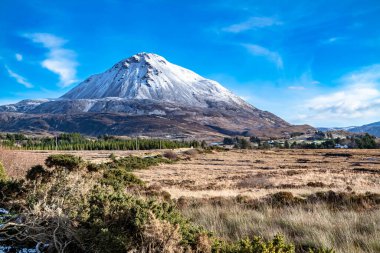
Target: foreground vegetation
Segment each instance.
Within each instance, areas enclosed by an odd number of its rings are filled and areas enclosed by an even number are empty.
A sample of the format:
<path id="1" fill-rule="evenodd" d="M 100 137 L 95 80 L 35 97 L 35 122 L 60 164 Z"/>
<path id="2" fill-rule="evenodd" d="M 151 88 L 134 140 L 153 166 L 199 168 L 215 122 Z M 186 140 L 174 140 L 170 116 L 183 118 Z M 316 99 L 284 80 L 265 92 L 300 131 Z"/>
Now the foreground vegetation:
<path id="1" fill-rule="evenodd" d="M 133 139 L 121 139 L 117 137 L 109 136 L 100 136 L 96 138 L 89 138 L 77 133 L 64 133 L 66 134 L 61 134 L 55 137 L 29 137 L 23 134 L 0 134 L 0 146 L 11 148 L 31 150 L 140 150 L 163 149 L 188 148 L 191 147 L 197 148 L 201 145 L 198 141 L 179 141 L 163 139 L 141 139 L 137 138 Z"/>
<path id="2" fill-rule="evenodd" d="M 113 157 L 113 161 L 105 164 L 90 164 L 83 162 L 80 158 L 68 155 L 52 155 L 46 161 L 46 166 L 35 166 L 28 171 L 25 181 L 15 181 L 4 178 L 0 182 L 0 187 L 3 197 L 0 205 L 11 213 L 4 212 L 1 218 L 0 237 L 2 244 L 15 248 L 27 248 L 34 247 L 43 252 L 124 252 L 128 251 L 143 252 L 212 252 L 240 252 L 246 248 L 246 252 L 293 252 L 293 246 L 284 243 L 282 237 L 277 237 L 270 241 L 264 241 L 261 237 L 230 244 L 213 237 L 211 233 L 185 219 L 175 207 L 168 194 L 159 190 L 146 187 L 143 182 L 134 176 L 131 171 L 164 162 L 173 162 L 169 159 L 161 157 L 142 158 L 130 157 L 117 159 Z M 166 157 L 174 157 L 168 153 Z"/>
<path id="3" fill-rule="evenodd" d="M 0 180 L 0 190 L 2 194 L 0 207 L 4 209 L 1 216 L 0 237 L 2 245 L 18 249 L 25 248 L 35 248 L 42 252 L 234 252 L 290 253 L 301 248 L 296 245 L 286 243 L 283 237 L 274 233 L 270 238 L 257 237 L 253 234 L 249 234 L 245 237 L 230 238 L 214 234 L 201 226 L 191 222 L 183 216 L 178 208 L 182 204 L 172 200 L 169 194 L 156 187 L 149 187 L 130 172 L 161 163 L 171 163 L 179 159 L 176 154 L 168 152 L 161 156 L 143 158 L 133 157 L 119 158 L 112 156 L 110 162 L 99 164 L 85 163 L 81 158 L 70 155 L 53 155 L 47 158 L 44 166 L 35 166 L 28 171 L 25 180 L 17 181 L 9 179 L 4 175 Z M 305 252 L 334 252 L 331 250 L 314 249 L 311 241 L 309 245 L 304 245 Z"/>
<path id="4" fill-rule="evenodd" d="M 222 199 L 218 198 L 205 200 L 181 200 L 185 205 L 182 209 L 182 213 L 191 220 L 216 233 L 220 237 L 227 238 L 232 241 L 254 234 L 267 238 L 271 238 L 277 234 L 281 234 L 294 243 L 298 252 L 306 252 L 309 247 L 316 249 L 323 247 L 333 249 L 337 252 L 345 253 L 350 252 L 380 252 L 380 213 L 379 209 L 380 195 L 360 195 L 345 193 L 338 194 L 331 192 L 315 194 L 299 201 L 290 194 L 285 192 L 276 194 L 261 203 L 252 202 L 248 199 L 240 196 L 235 199 Z"/>

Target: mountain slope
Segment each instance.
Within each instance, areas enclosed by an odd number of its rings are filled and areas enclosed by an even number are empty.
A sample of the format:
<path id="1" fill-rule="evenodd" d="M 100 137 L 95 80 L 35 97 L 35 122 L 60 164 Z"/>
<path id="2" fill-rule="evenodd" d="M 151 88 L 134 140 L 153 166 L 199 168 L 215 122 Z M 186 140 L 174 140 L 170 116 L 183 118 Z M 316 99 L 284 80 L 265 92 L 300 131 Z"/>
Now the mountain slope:
<path id="1" fill-rule="evenodd" d="M 377 122 L 373 123 L 357 127 L 350 128 L 349 132 L 362 133 L 368 133 L 377 137 L 380 137 L 380 122 Z"/>
<path id="2" fill-rule="evenodd" d="M 0 131 L 60 131 L 79 132 L 92 135 L 101 134 L 167 136 L 182 135 L 190 137 L 198 137 L 223 134 L 232 135 L 283 135 L 289 132 L 314 130 L 309 126 L 299 126 L 295 127 L 271 113 L 257 109 L 229 91 L 217 82 L 204 78 L 193 72 L 169 62 L 162 57 L 154 54 L 140 53 L 117 63 L 111 68 L 103 73 L 91 76 L 60 98 L 47 100 L 25 100 L 13 105 L 0 106 Z"/>

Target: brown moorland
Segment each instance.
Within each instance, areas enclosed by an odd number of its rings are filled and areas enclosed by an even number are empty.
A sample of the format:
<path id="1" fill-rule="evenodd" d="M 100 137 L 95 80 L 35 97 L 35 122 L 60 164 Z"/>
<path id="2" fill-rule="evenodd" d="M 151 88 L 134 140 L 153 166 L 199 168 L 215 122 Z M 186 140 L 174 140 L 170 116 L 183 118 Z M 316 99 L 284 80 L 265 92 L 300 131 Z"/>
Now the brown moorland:
<path id="1" fill-rule="evenodd" d="M 165 164 L 146 170 L 137 171 L 135 174 L 143 180 L 161 187 L 170 193 L 174 198 L 185 197 L 195 197 L 199 198 L 212 197 L 232 197 L 240 195 L 257 198 L 280 191 L 287 191 L 297 195 L 309 194 L 325 190 L 340 191 L 354 191 L 360 193 L 371 192 L 380 194 L 380 151 L 376 150 L 315 150 L 292 149 L 288 150 L 233 150 L 226 152 L 217 152 L 197 154 L 173 164 Z"/>

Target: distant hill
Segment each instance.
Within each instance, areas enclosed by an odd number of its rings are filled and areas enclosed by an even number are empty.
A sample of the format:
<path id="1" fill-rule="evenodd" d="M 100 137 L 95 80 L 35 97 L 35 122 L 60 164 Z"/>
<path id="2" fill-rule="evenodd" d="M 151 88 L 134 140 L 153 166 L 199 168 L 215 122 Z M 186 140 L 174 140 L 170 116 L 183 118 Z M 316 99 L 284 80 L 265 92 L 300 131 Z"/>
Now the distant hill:
<path id="1" fill-rule="evenodd" d="M 368 133 L 377 137 L 380 137 L 380 122 L 376 122 L 374 123 L 373 123 L 365 125 L 359 127 L 355 127 L 349 130 L 352 132 L 359 133 Z"/>
<path id="2" fill-rule="evenodd" d="M 316 128 L 319 130 L 324 132 L 331 131 L 343 130 L 344 131 L 354 133 L 367 133 L 373 135 L 377 137 L 380 137 L 380 122 L 376 122 L 374 123 L 373 123 L 361 126 L 341 127 L 336 127 L 330 128 L 322 127 Z"/>

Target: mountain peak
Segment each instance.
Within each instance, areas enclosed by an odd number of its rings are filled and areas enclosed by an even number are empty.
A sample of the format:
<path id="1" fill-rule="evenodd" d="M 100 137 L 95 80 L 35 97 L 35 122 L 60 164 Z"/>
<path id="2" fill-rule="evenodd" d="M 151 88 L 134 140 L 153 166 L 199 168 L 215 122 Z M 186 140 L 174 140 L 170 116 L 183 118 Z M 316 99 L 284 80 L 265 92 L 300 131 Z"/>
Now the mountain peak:
<path id="1" fill-rule="evenodd" d="M 131 66 L 129 65 L 135 64 L 140 65 L 139 68 L 145 67 L 152 68 L 156 65 L 158 65 L 162 64 L 166 65 L 168 62 L 165 58 L 159 55 L 152 53 L 141 52 L 130 57 L 122 60 L 115 64 L 109 71 L 111 71 L 116 68 L 122 67 L 127 68 Z"/>
<path id="2" fill-rule="evenodd" d="M 103 73 L 91 76 L 63 96 L 64 99 L 97 99 L 111 97 L 116 97 L 126 99 L 147 99 L 163 101 L 184 105 L 188 105 L 200 107 L 208 107 L 212 104 L 220 102 L 236 106 L 253 107 L 241 99 L 216 82 L 202 77 L 192 71 L 171 63 L 161 56 L 156 54 L 143 52 L 134 55 L 117 63 L 111 68 Z"/>
<path id="3" fill-rule="evenodd" d="M 136 54 L 130 57 L 125 60 L 127 62 L 140 62 L 144 61 L 145 62 L 158 61 L 167 62 L 167 60 L 163 57 L 157 54 L 144 52 L 143 52 Z"/>

